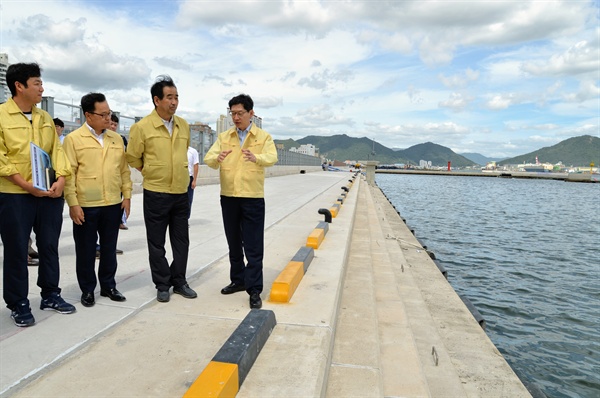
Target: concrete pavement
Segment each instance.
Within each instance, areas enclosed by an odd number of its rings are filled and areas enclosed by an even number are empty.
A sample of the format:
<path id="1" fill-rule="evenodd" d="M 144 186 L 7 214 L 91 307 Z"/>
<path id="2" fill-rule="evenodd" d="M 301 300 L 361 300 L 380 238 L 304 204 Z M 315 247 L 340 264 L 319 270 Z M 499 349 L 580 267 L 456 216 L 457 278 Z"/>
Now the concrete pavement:
<path id="1" fill-rule="evenodd" d="M 357 178 L 289 304 L 269 303 L 268 298 L 272 283 L 323 217 L 317 211 L 335 204 L 352 173 L 317 172 L 302 174 L 297 173 L 266 179 L 266 218 L 263 308 L 274 311 L 278 322 L 236 396 L 243 397 L 348 397 L 383 396 L 430 397 L 526 397 L 530 395 L 378 188 L 369 186 L 363 177 Z M 7 308 L 0 309 L 0 396 L 33 397 L 62 396 L 181 397 L 249 312 L 247 293 L 223 296 L 218 291 L 229 282 L 227 252 L 218 203 L 219 186 L 202 184 L 196 192 L 190 225 L 190 257 L 188 272 L 190 286 L 199 293 L 193 301 L 174 294 L 169 303 L 157 303 L 148 268 L 145 232 L 141 210 L 141 195 L 134 195 L 130 229 L 121 233 L 118 246 L 126 252 L 119 257 L 118 288 L 128 297 L 125 303 L 115 303 L 98 296 L 94 308 L 81 307 L 74 269 L 74 252 L 69 215 L 65 215 L 60 248 L 63 296 L 75 304 L 79 312 L 67 315 L 39 311 L 39 292 L 35 284 L 36 270 L 30 267 L 30 299 L 38 325 L 24 329 L 13 326 Z M 203 181 L 216 182 L 215 175 L 204 169 Z"/>
<path id="2" fill-rule="evenodd" d="M 118 246 L 126 253 L 118 258 L 117 287 L 128 299 L 123 303 L 116 303 L 96 294 L 96 306 L 87 309 L 79 303 L 80 293 L 76 280 L 72 224 L 65 209 L 59 252 L 61 261 L 61 283 L 63 298 L 77 306 L 76 314 L 64 315 L 39 310 L 39 290 L 36 285 L 37 269 L 30 266 L 30 301 L 37 324 L 29 328 L 18 328 L 12 324 L 8 308 L 0 308 L 0 384 L 2 395 L 12 395 L 21 389 L 23 396 L 80 396 L 84 395 L 151 396 L 181 396 L 249 310 L 247 294 L 243 292 L 228 296 L 220 295 L 220 289 L 229 283 L 227 249 L 220 213 L 218 184 L 201 186 L 196 190 L 190 223 L 190 253 L 188 265 L 188 281 L 200 296 L 192 301 L 173 294 L 170 303 L 158 303 L 148 268 L 146 240 L 142 212 L 142 195 L 133 195 L 132 213 L 128 222 L 129 230 L 121 231 Z M 334 203 L 351 173 L 318 172 L 266 178 L 266 223 L 263 308 L 276 307 L 267 301 L 270 285 L 279 272 L 305 242 L 307 235 L 323 217 L 317 211 Z M 331 244 L 337 240 L 346 241 L 345 236 L 335 236 L 349 231 L 350 225 L 345 225 L 345 232 L 338 228 L 328 236 Z M 285 320 L 286 313 L 278 311 L 278 321 Z M 312 318 L 318 317 L 317 313 L 307 314 Z M 347 224 L 353 217 L 346 217 Z M 345 257 L 342 252 L 339 262 Z"/>

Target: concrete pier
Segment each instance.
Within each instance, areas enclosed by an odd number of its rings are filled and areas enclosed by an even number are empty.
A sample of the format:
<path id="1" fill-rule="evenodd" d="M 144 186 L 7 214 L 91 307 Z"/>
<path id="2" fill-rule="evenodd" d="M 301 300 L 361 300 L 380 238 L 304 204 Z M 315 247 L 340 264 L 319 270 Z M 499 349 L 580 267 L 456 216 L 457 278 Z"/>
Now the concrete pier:
<path id="1" fill-rule="evenodd" d="M 266 216 L 263 309 L 273 311 L 278 321 L 236 395 L 240 397 L 396 396 L 415 397 L 528 397 L 528 392 L 380 190 L 359 176 L 351 183 L 352 172 L 300 172 L 296 170 L 266 179 Z M 39 310 L 39 289 L 36 285 L 37 269 L 30 266 L 30 301 L 37 325 L 25 329 L 13 326 L 8 308 L 0 308 L 0 397 L 79 397 L 83 396 L 182 397 L 250 311 L 246 292 L 223 296 L 219 290 L 229 283 L 229 265 L 219 206 L 219 186 L 208 171 L 203 184 L 196 189 L 190 225 L 189 285 L 198 292 L 198 298 L 190 300 L 173 294 L 169 303 L 158 303 L 150 275 L 142 210 L 142 195 L 133 195 L 129 230 L 120 232 L 118 247 L 126 252 L 118 258 L 117 287 L 128 299 L 118 304 L 96 294 L 96 306 L 83 308 L 76 279 L 72 224 L 65 206 L 60 247 L 62 296 L 77 306 L 76 314 L 64 315 Z M 324 218 L 317 210 L 334 205 L 344 188 L 348 187 L 346 196 L 289 303 L 269 302 L 271 284 L 307 241 L 307 237 Z"/>

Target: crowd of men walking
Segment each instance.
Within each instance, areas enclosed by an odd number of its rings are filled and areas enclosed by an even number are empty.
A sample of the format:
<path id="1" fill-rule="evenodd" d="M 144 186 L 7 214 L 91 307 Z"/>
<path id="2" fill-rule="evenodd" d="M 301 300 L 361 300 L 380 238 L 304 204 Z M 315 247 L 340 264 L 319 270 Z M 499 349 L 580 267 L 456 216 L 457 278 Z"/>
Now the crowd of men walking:
<path id="1" fill-rule="evenodd" d="M 127 299 L 116 287 L 118 230 L 127 228 L 126 222 L 131 210 L 132 185 L 130 167 L 139 170 L 143 177 L 143 212 L 146 231 L 149 267 L 158 302 L 169 302 L 171 292 L 190 299 L 198 297 L 186 280 L 189 245 L 189 217 L 198 173 L 199 155 L 190 145 L 190 128 L 186 121 L 175 114 L 179 103 L 177 87 L 169 76 L 160 75 L 150 89 L 154 111 L 130 127 L 129 142 L 117 133 L 114 115 L 104 94 L 88 93 L 81 98 L 81 106 L 85 120 L 79 128 L 63 137 L 64 123 L 37 107 L 44 91 L 39 64 L 19 63 L 8 66 L 6 80 L 12 97 L 0 106 L 0 234 L 4 250 L 3 273 L 4 299 L 15 325 L 24 327 L 36 324 L 28 297 L 29 284 L 28 267 L 37 256 L 38 274 L 37 283 L 41 290 L 40 309 L 69 314 L 76 312 L 76 307 L 61 297 L 58 244 L 61 231 L 64 202 L 68 205 L 73 227 L 76 259 L 75 268 L 83 307 L 94 307 L 97 287 L 101 296 L 120 302 Z M 277 153 L 271 136 L 252 122 L 254 104 L 250 96 L 242 94 L 232 98 L 228 104 L 234 127 L 220 134 L 204 158 L 206 164 L 220 172 L 222 214 L 230 261 L 230 284 L 221 290 L 222 295 L 245 291 L 249 294 L 249 308 L 261 308 L 262 304 L 265 206 L 264 199 L 264 168 L 277 163 Z M 33 180 L 40 174 L 31 158 L 32 146 L 48 154 L 52 172 L 45 174 L 50 180 L 46 187 Z M 165 246 L 168 230 L 173 256 L 171 263 L 167 260 Z M 31 248 L 31 232 L 35 235 L 37 252 Z"/>

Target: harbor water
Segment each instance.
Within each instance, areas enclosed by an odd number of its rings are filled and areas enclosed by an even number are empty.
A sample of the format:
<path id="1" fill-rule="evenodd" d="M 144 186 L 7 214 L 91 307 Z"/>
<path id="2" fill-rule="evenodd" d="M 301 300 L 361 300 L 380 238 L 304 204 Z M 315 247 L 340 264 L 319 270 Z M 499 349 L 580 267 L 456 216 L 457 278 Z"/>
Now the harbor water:
<path id="1" fill-rule="evenodd" d="M 458 293 L 467 297 L 485 318 L 487 334 L 522 380 L 537 387 L 548 397 L 600 397 L 600 184 L 571 183 L 563 181 L 472 177 L 376 174 L 376 183 L 412 228 L 417 236 L 446 268 L 449 282 Z"/>

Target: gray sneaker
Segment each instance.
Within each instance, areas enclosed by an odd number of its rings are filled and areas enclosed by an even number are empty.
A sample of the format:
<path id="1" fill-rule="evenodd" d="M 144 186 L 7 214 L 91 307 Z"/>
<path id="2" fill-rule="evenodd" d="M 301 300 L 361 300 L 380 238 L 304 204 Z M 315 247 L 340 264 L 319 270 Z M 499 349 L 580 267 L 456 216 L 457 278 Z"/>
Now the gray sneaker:
<path id="1" fill-rule="evenodd" d="M 40 304 L 40 310 L 52 310 L 62 314 L 70 314 L 76 312 L 76 308 L 72 305 L 64 301 L 64 300 L 59 293 L 54 292 L 47 298 L 42 300 Z"/>

